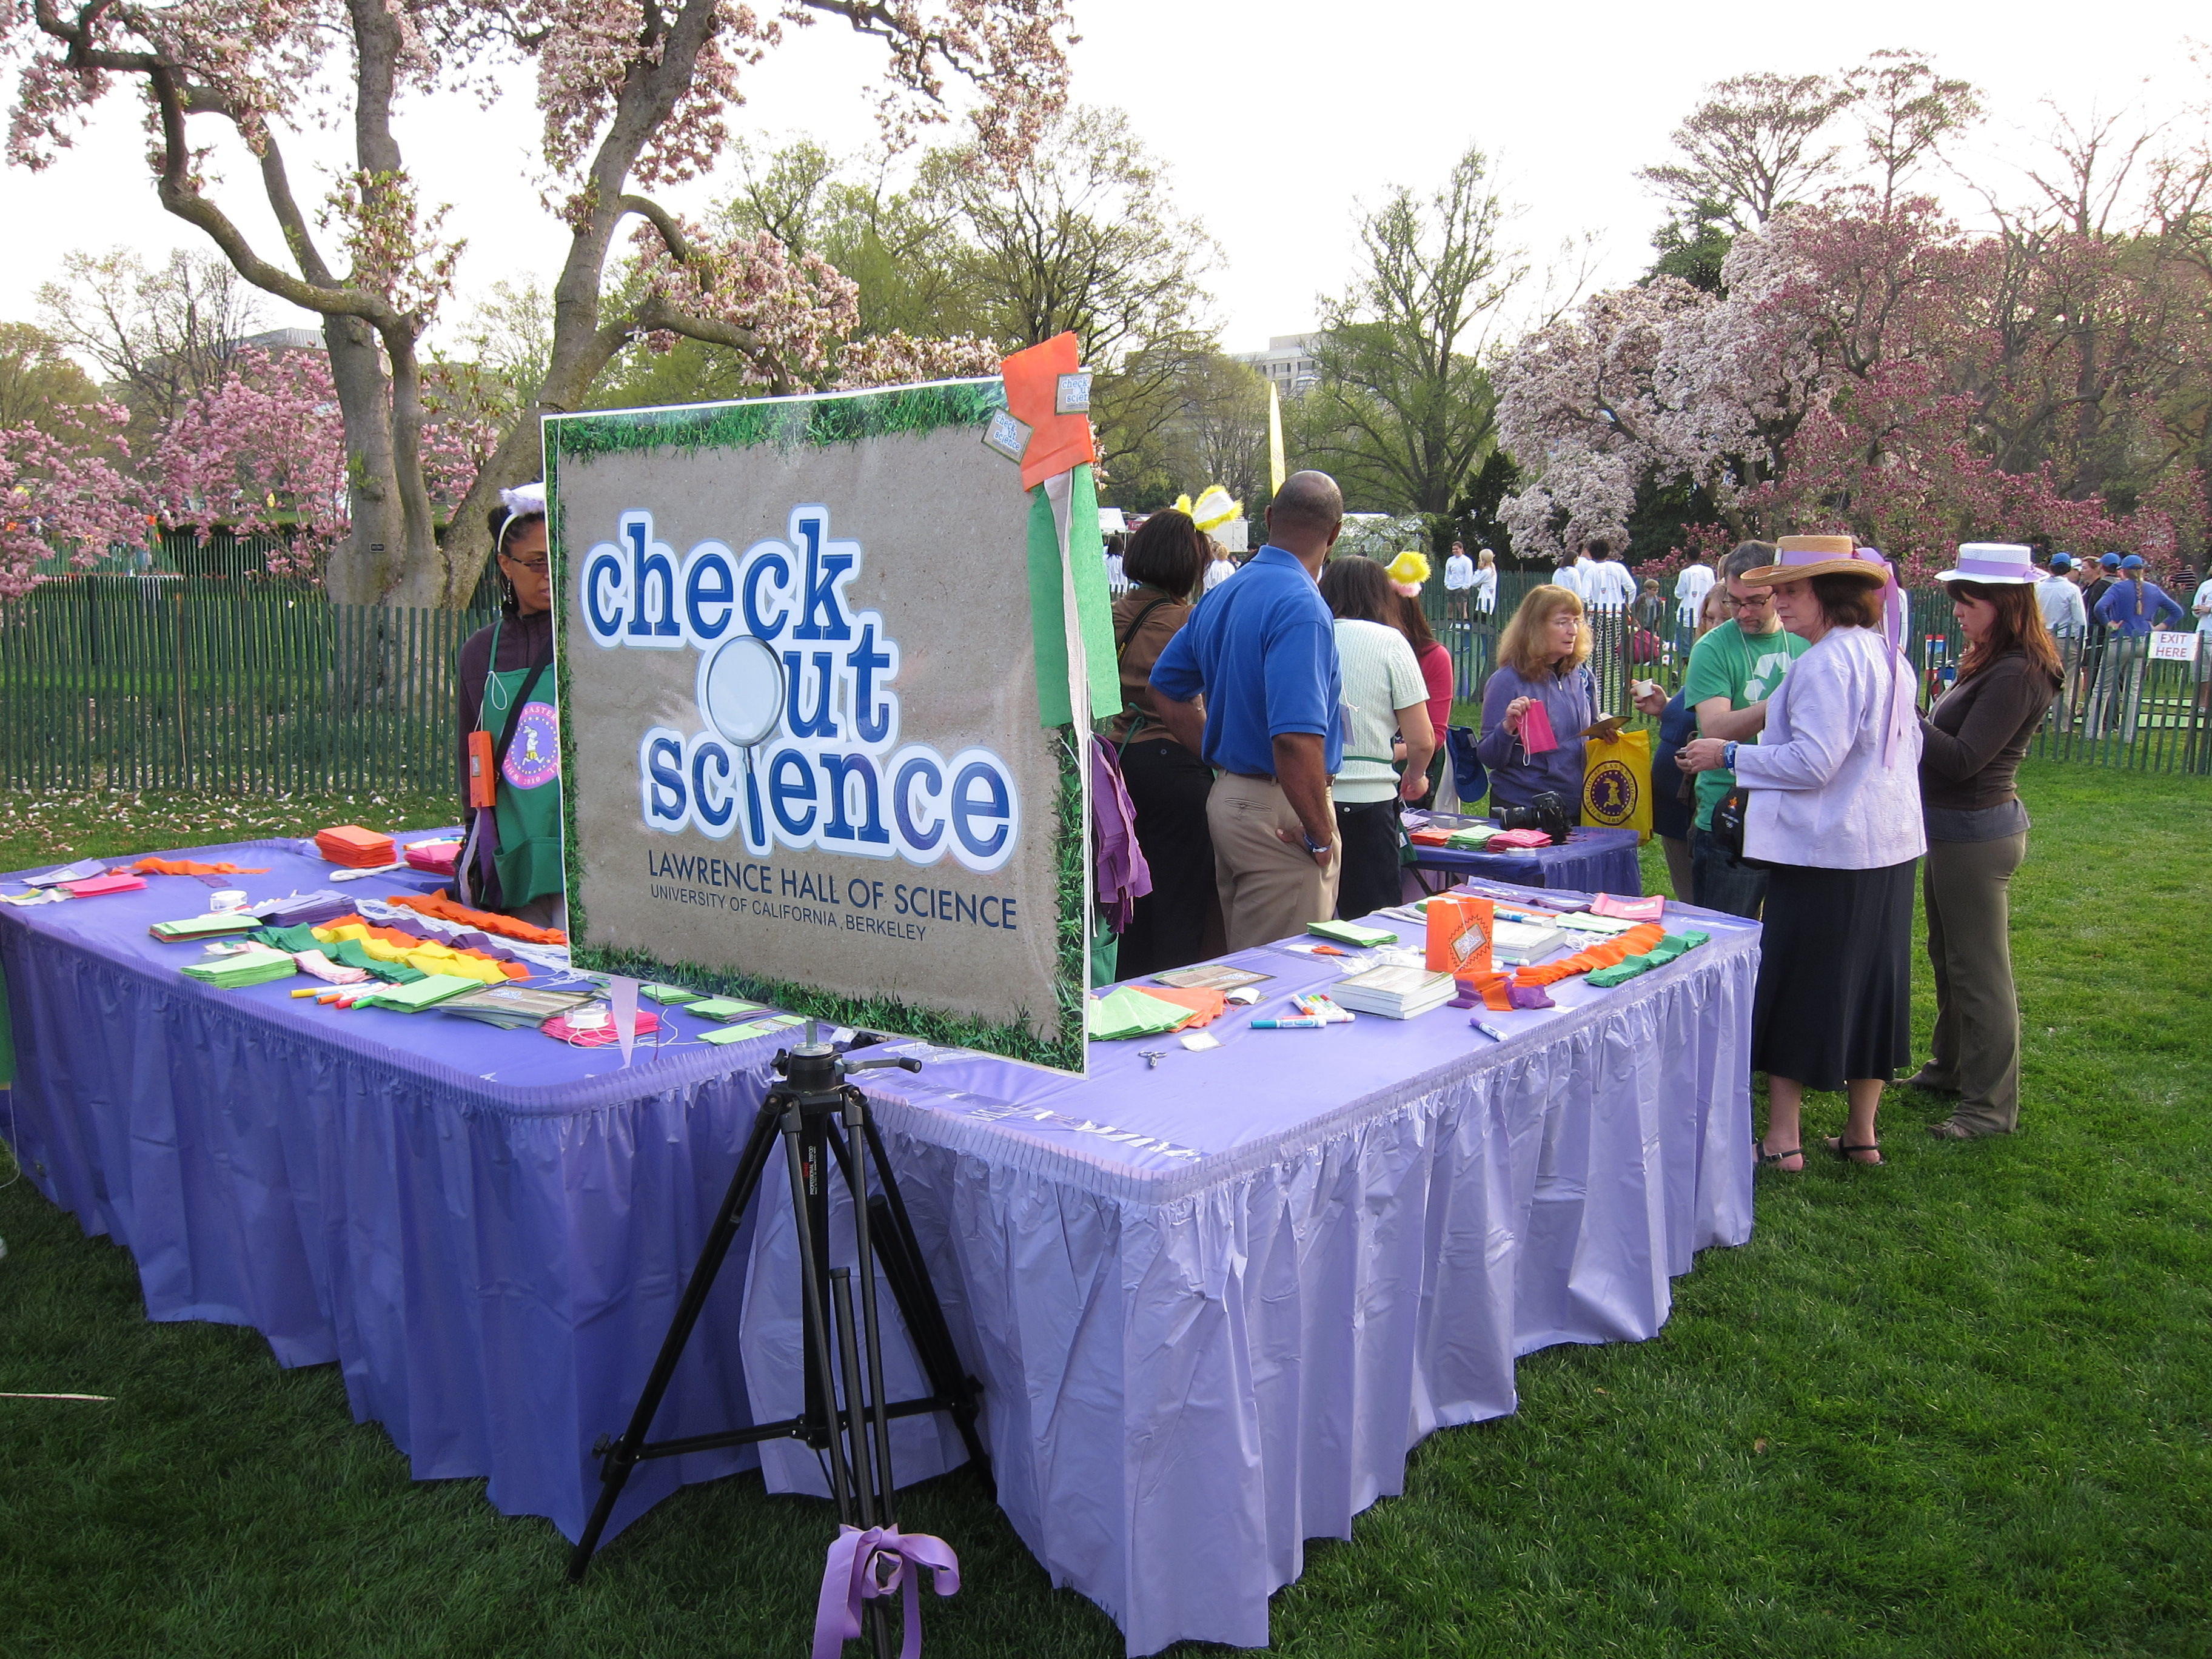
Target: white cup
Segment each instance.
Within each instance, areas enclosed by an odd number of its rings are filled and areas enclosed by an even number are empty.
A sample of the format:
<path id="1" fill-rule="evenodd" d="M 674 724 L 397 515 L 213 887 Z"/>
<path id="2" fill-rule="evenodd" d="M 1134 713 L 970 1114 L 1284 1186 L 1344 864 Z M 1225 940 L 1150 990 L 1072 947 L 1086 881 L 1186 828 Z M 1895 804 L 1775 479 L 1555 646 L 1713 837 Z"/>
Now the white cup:
<path id="1" fill-rule="evenodd" d="M 250 902 L 248 895 L 244 890 L 221 890 L 212 892 L 210 902 L 210 910 L 214 913 L 233 913 L 245 910 Z"/>

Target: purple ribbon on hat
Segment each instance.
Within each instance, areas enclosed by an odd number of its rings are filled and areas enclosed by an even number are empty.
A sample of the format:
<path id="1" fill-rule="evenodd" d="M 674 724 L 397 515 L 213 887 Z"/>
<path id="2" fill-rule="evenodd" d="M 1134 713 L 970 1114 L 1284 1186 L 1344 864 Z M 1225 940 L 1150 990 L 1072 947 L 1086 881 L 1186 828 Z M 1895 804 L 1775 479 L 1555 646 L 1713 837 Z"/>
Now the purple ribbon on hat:
<path id="1" fill-rule="evenodd" d="M 1970 543 L 1959 545 L 1955 570 L 1946 574 L 1953 580 L 2032 583 L 2039 580 L 2040 574 L 2033 564 L 2027 548 L 2008 544 Z"/>
<path id="2" fill-rule="evenodd" d="M 920 1567 L 931 1568 L 937 1595 L 950 1595 L 959 1589 L 958 1563 L 951 1547 L 932 1534 L 902 1534 L 895 1526 L 861 1529 L 841 1523 L 839 1536 L 830 1547 L 819 1597 L 811 1659 L 838 1659 L 843 1643 L 861 1638 L 864 1602 L 898 1592 L 912 1566 L 915 1582 L 904 1596 L 904 1635 L 899 1659 L 920 1659 Z M 880 1577 L 875 1564 L 880 1559 L 890 1563 L 889 1577 Z"/>

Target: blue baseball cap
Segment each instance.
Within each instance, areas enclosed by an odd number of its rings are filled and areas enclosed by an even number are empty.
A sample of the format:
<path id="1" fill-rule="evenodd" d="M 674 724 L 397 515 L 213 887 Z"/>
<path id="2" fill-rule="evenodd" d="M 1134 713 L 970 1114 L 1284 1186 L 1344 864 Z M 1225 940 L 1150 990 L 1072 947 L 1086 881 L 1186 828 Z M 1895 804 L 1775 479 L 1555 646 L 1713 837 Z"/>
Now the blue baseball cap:
<path id="1" fill-rule="evenodd" d="M 2122 562 L 2120 556 L 2116 553 L 2108 553 L 2101 556 L 2100 562 L 2102 568 L 2109 570 L 2116 570 L 2121 568 Z"/>
<path id="2" fill-rule="evenodd" d="M 2119 561 L 2119 568 L 2125 570 L 2140 569 L 2145 568 L 2146 562 L 2141 556 L 2132 554 Z"/>
<path id="3" fill-rule="evenodd" d="M 2070 555 L 2063 552 L 2053 554 L 2050 561 L 2050 569 L 2055 573 L 2063 572 L 2070 569 L 2073 566 L 2074 562 Z"/>

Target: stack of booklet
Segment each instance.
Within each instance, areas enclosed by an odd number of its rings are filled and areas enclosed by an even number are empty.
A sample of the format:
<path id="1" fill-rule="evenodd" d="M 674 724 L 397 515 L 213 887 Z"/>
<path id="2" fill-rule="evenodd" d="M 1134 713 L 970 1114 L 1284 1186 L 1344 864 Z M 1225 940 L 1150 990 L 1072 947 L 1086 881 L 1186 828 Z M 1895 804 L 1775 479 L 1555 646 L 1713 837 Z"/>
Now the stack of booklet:
<path id="1" fill-rule="evenodd" d="M 460 1015 L 507 1029 L 534 1028 L 556 1014 L 562 1014 L 592 1000 L 592 992 L 554 992 L 510 983 L 489 986 L 434 1005 L 441 1013 Z"/>
<path id="2" fill-rule="evenodd" d="M 1420 966 L 1387 965 L 1370 968 L 1337 981 L 1328 988 L 1328 995 L 1342 1007 L 1399 1019 L 1410 1018 L 1442 1006 L 1455 995 L 1454 976 L 1447 973 L 1433 973 Z"/>
<path id="3" fill-rule="evenodd" d="M 1499 920 L 1495 924 L 1492 944 L 1493 963 L 1499 966 L 1525 964 L 1540 960 L 1566 942 L 1567 935 L 1557 926 Z"/>
<path id="4" fill-rule="evenodd" d="M 264 925 L 260 919 L 246 911 L 210 912 L 184 919 L 152 924 L 148 931 L 155 937 L 168 942 L 252 931 Z"/>

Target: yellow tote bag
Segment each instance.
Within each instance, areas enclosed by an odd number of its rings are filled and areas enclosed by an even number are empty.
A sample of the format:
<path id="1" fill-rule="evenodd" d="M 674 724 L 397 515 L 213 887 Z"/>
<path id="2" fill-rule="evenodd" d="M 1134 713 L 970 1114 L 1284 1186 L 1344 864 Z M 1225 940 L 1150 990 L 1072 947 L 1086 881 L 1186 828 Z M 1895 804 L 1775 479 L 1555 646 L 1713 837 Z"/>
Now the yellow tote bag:
<path id="1" fill-rule="evenodd" d="M 1652 830 L 1650 733 L 1643 731 L 1623 731 L 1610 738 L 1592 734 L 1586 742 L 1583 817 L 1584 823 L 1638 830 L 1640 842 L 1649 842 Z"/>

